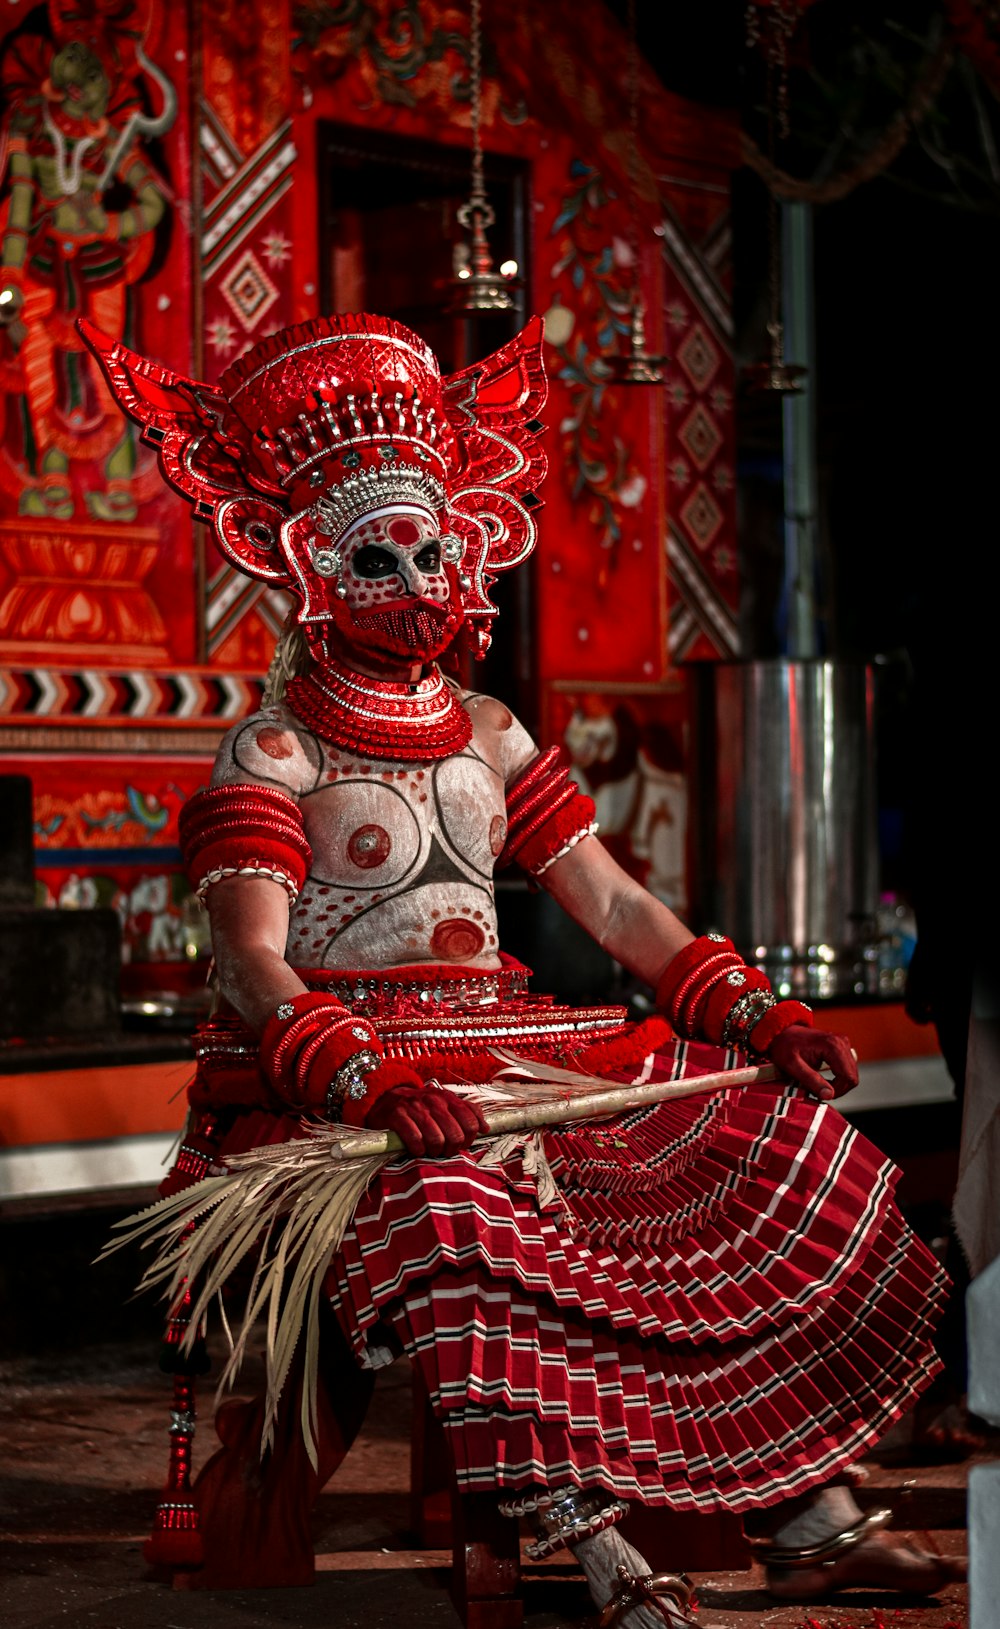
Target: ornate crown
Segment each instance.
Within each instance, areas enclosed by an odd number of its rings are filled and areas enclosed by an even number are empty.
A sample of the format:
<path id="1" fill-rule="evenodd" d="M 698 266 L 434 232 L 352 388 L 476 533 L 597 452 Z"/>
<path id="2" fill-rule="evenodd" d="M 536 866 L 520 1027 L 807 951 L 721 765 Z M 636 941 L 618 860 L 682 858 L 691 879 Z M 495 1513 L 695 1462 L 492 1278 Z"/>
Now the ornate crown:
<path id="1" fill-rule="evenodd" d="M 443 510 L 446 501 L 445 488 L 425 470 L 413 465 L 383 465 L 366 468 L 347 478 L 318 497 L 312 507 L 316 531 L 335 539 L 365 515 L 394 504 L 415 504 L 433 513 Z"/>
<path id="2" fill-rule="evenodd" d="M 120 406 L 142 426 L 143 439 L 157 447 L 164 478 L 194 504 L 196 517 L 213 523 L 219 544 L 231 562 L 255 578 L 292 589 L 303 602 L 299 617 L 313 622 L 323 615 L 314 558 L 317 531 L 334 538 L 369 510 L 400 501 L 447 512 L 448 531 L 465 548 L 461 592 L 466 616 L 479 621 L 484 648 L 495 609 L 487 593 L 497 574 L 525 560 L 536 542 L 535 510 L 547 463 L 538 438 L 547 388 L 542 357 L 542 322 L 537 318 L 495 354 L 453 376 L 442 377 L 434 355 L 417 335 L 390 319 L 366 314 L 325 318 L 272 335 L 227 369 L 216 388 L 176 374 L 128 349 L 81 318 L 78 327 L 101 364 Z"/>

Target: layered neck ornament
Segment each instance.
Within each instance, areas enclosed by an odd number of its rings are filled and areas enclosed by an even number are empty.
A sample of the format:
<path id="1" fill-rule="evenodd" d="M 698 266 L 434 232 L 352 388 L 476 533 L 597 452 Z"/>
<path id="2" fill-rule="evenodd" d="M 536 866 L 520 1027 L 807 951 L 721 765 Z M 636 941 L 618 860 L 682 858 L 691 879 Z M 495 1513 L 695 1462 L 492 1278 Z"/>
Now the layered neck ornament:
<path id="1" fill-rule="evenodd" d="M 298 719 L 325 742 L 357 755 L 384 761 L 428 763 L 453 755 L 469 744 L 473 724 L 454 691 L 435 666 L 417 681 L 381 680 L 357 673 L 330 657 L 287 684 L 286 703 Z"/>

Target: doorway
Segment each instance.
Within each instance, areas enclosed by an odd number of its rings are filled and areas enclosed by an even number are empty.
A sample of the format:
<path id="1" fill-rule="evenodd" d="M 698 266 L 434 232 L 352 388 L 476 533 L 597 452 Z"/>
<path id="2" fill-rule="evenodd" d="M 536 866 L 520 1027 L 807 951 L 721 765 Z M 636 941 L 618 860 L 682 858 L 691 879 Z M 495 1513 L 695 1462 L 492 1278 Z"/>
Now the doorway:
<path id="1" fill-rule="evenodd" d="M 515 260 L 520 287 L 514 287 L 515 310 L 464 316 L 448 312 L 449 296 L 466 235 L 455 215 L 469 192 L 471 157 L 466 148 L 322 122 L 318 132 L 320 218 L 321 310 L 327 314 L 366 310 L 389 316 L 413 328 L 434 350 L 445 373 L 461 370 L 503 344 L 522 327 L 531 308 L 529 251 L 530 167 L 526 161 L 493 154 L 484 154 L 485 183 L 497 219 L 488 236 L 497 261 Z M 462 681 L 503 700 L 534 733 L 537 723 L 532 561 L 497 579 L 490 594 L 498 609 L 491 649 L 484 661 L 471 664 Z"/>

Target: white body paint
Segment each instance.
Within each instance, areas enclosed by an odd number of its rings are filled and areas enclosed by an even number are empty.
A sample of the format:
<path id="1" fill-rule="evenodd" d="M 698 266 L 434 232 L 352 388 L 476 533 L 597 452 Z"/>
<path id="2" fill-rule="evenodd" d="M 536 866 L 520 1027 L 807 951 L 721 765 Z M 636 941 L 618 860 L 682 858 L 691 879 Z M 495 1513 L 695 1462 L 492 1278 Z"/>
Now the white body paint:
<path id="1" fill-rule="evenodd" d="M 537 754 L 533 741 L 501 703 L 469 694 L 462 699 L 473 721 L 473 739 L 462 752 L 429 764 L 364 758 L 322 742 L 281 703 L 242 722 L 226 737 L 214 768 L 213 786 L 248 781 L 280 788 L 298 801 L 313 858 L 310 875 L 291 910 L 286 955 L 291 966 L 366 969 L 425 963 L 451 963 L 491 970 L 500 965 L 492 870 L 506 837 L 505 783 Z"/>

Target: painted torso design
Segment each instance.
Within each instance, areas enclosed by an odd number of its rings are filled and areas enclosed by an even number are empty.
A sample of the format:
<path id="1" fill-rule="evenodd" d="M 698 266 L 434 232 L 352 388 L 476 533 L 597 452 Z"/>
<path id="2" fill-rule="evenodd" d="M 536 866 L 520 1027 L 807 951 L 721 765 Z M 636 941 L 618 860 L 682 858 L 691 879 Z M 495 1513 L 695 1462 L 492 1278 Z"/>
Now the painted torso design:
<path id="1" fill-rule="evenodd" d="M 473 736 L 466 749 L 432 763 L 393 762 L 358 756 L 320 740 L 281 703 L 246 720 L 227 736 L 215 767 L 213 785 L 251 781 L 281 788 L 298 801 L 313 858 L 309 877 L 291 910 L 286 955 L 291 966 L 362 969 L 429 963 L 497 968 L 499 961 L 492 869 L 506 839 L 505 783 L 537 753 L 531 738 L 502 705 L 487 697 L 468 695 L 463 702 L 473 722 Z"/>

